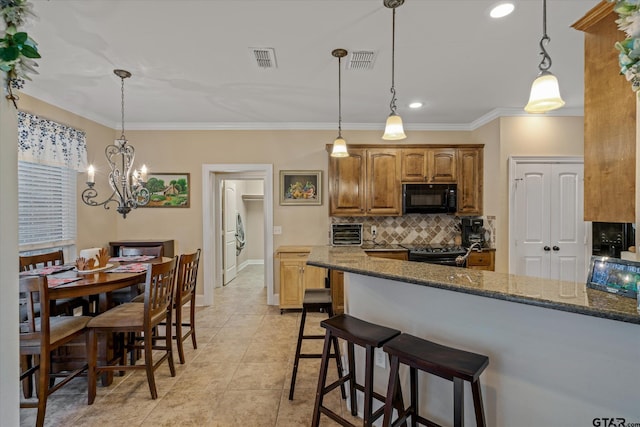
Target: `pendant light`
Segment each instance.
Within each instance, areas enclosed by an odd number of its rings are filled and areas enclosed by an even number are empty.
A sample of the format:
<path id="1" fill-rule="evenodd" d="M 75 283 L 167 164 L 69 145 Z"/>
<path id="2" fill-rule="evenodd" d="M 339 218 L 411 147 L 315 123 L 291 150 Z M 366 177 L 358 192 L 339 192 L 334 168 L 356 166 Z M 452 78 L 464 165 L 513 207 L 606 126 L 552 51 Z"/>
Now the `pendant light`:
<path id="1" fill-rule="evenodd" d="M 400 140 L 406 138 L 403 128 L 402 120 L 400 116 L 396 114 L 396 97 L 394 73 L 395 66 L 395 20 L 396 8 L 400 6 L 404 3 L 404 0 L 383 0 L 384 6 L 393 10 L 392 31 L 392 83 L 390 91 L 391 91 L 392 97 L 390 104 L 391 113 L 387 119 L 384 134 L 381 139 L 388 140 Z"/>
<path id="2" fill-rule="evenodd" d="M 543 35 L 540 41 L 541 54 L 543 57 L 539 65 L 540 73 L 533 83 L 528 104 L 524 108 L 527 113 L 542 113 L 557 109 L 565 105 L 560 95 L 558 80 L 548 69 L 551 67 L 552 61 L 544 46 L 551 40 L 547 35 L 546 20 L 546 0 L 543 0 Z"/>
<path id="3" fill-rule="evenodd" d="M 342 137 L 341 132 L 341 120 L 342 122 L 341 113 L 341 59 L 347 55 L 347 50 L 343 49 L 334 49 L 331 55 L 338 58 L 338 108 L 339 113 L 338 118 L 338 137 L 334 140 L 332 152 L 330 157 L 349 157 L 346 142 Z"/>

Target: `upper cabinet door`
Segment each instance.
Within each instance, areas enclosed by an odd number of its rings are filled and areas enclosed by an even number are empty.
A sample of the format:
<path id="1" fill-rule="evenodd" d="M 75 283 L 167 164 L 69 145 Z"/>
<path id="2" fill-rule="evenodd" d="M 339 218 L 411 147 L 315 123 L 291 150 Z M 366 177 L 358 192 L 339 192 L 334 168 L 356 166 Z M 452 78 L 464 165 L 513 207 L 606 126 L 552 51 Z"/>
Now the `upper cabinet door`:
<path id="1" fill-rule="evenodd" d="M 474 148 L 458 149 L 459 176 L 458 183 L 458 214 L 465 215 L 482 215 L 483 175 L 483 154 L 482 149 Z"/>
<path id="2" fill-rule="evenodd" d="M 429 150 L 429 164 L 428 175 L 430 179 L 430 182 L 439 183 L 455 183 L 457 180 L 457 175 L 456 166 L 457 162 L 456 155 L 457 150 L 454 148 L 438 148 Z"/>
<path id="3" fill-rule="evenodd" d="M 366 159 L 365 154 L 367 150 L 361 149 L 349 148 L 349 157 L 341 158 L 329 157 L 329 192 L 330 216 L 362 216 L 366 214 L 365 187 Z"/>
<path id="4" fill-rule="evenodd" d="M 401 176 L 401 161 L 400 156 L 401 150 L 390 148 L 382 149 L 367 149 L 367 215 L 379 215 L 398 216 L 402 214 L 401 188 L 400 174 Z"/>
<path id="5" fill-rule="evenodd" d="M 457 166 L 456 153 L 456 148 L 412 148 L 410 149 L 401 149 L 401 182 L 449 183 L 455 183 L 457 180 L 456 170 Z"/>

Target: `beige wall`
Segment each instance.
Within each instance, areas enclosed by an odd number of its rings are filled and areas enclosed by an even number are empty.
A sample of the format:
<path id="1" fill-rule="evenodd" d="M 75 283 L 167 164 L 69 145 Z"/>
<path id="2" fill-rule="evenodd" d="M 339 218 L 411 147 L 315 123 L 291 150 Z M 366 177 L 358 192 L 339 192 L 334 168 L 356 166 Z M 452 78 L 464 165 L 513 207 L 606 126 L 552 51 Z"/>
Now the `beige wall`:
<path id="1" fill-rule="evenodd" d="M 0 341 L 3 347 L 0 353 L 0 425 L 14 426 L 19 424 L 19 397 L 15 386 L 19 380 L 19 359 L 18 355 L 19 339 L 17 320 L 18 316 L 18 227 L 18 194 L 17 155 L 18 151 L 17 140 L 17 120 L 16 111 L 12 103 L 2 96 L 0 100 L 0 183 L 2 197 L 0 213 L 0 296 Z"/>
<path id="2" fill-rule="evenodd" d="M 324 146 L 335 138 L 335 131 L 279 130 L 265 131 L 126 131 L 127 138 L 136 149 L 138 163 L 144 162 L 152 172 L 190 172 L 191 207 L 187 209 L 175 208 L 143 208 L 132 212 L 125 220 L 114 212 L 85 206 L 79 202 L 79 248 L 106 245 L 111 239 L 175 239 L 177 253 L 195 250 L 202 247 L 202 164 L 246 164 L 250 163 L 273 164 L 274 174 L 274 226 L 282 226 L 282 234 L 274 236 L 274 249 L 281 245 L 323 245 L 328 243 L 327 231 L 329 226 L 327 194 L 327 174 L 328 156 Z M 508 268 L 508 157 L 516 155 L 544 156 L 559 155 L 579 156 L 583 154 L 583 117 L 528 116 L 499 118 L 474 131 L 410 131 L 407 139 L 398 144 L 447 144 L 484 143 L 484 215 L 496 217 L 497 253 L 497 270 L 506 272 Z M 107 166 L 103 153 L 105 145 L 111 142 L 118 132 L 26 96 L 20 107 L 25 110 L 87 131 L 89 158 L 103 173 Z M 323 170 L 323 202 L 321 206 L 279 206 L 279 171 L 292 169 Z M 348 144 L 383 144 L 380 131 L 344 131 Z M 84 186 L 84 179 L 79 179 L 79 195 Z"/>
<path id="3" fill-rule="evenodd" d="M 116 136 L 115 130 L 38 100 L 26 95 L 20 95 L 19 109 L 23 111 L 79 129 L 86 133 L 88 152 L 88 161 L 96 166 L 96 188 L 98 192 L 100 201 L 106 199 L 106 195 L 110 194 L 109 188 L 105 178 L 108 169 L 106 160 L 104 156 L 104 147 L 113 142 Z M 110 241 L 117 237 L 116 228 L 116 212 L 113 206 L 108 210 L 101 208 L 87 206 L 81 201 L 80 196 L 82 192 L 86 187 L 86 174 L 78 174 L 78 233 L 77 246 L 78 250 L 91 247 L 106 247 Z"/>
<path id="4" fill-rule="evenodd" d="M 501 230 L 498 234 L 498 247 L 502 256 L 497 257 L 496 270 L 508 272 L 508 252 L 509 246 L 508 225 L 509 200 L 508 163 L 510 156 L 584 156 L 584 122 L 582 117 L 560 117 L 528 116 L 526 117 L 506 117 L 500 119 L 500 151 L 498 156 L 493 159 L 499 163 L 493 165 L 499 173 L 498 177 L 499 181 L 498 190 L 495 194 L 499 197 L 497 214 Z M 485 178 L 487 175 L 487 163 L 485 163 Z M 485 196 L 489 193 L 485 190 Z"/>

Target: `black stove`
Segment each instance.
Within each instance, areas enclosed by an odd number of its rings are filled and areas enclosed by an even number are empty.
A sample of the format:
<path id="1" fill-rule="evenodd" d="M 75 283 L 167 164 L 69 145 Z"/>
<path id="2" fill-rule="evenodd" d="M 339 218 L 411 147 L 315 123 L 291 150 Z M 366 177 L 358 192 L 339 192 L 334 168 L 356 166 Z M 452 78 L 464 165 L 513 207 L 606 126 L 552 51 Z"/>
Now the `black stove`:
<path id="1" fill-rule="evenodd" d="M 466 250 L 462 246 L 448 245 L 443 246 L 435 245 L 408 245 L 402 244 L 401 246 L 408 249 L 409 261 L 423 262 L 443 265 L 458 266 L 464 266 L 464 260 L 462 264 L 458 264 L 456 260 L 459 256 L 463 256 L 466 254 Z"/>

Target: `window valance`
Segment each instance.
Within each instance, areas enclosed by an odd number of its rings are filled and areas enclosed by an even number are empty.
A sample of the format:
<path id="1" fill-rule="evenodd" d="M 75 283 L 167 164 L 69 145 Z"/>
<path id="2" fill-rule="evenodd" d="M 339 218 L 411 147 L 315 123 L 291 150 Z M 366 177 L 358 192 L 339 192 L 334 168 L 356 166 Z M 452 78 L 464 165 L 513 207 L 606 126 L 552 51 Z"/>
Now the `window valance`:
<path id="1" fill-rule="evenodd" d="M 87 168 L 87 153 L 85 132 L 21 111 L 18 114 L 18 160 L 64 167 L 82 172 Z"/>

